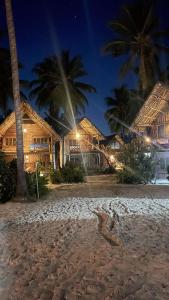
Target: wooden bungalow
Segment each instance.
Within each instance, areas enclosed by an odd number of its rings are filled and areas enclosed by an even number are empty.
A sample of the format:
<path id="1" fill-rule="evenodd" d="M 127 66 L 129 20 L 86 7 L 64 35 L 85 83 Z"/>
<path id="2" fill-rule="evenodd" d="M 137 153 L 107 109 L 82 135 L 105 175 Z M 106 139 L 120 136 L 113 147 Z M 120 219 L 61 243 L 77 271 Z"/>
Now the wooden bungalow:
<path id="1" fill-rule="evenodd" d="M 154 88 L 152 92 L 142 107 L 133 124 L 132 125 L 133 130 L 137 131 L 146 137 L 150 137 L 152 143 L 154 143 L 157 147 L 156 159 L 159 163 L 157 166 L 156 178 L 160 179 L 162 178 L 166 178 L 167 172 L 166 170 L 169 165 L 169 87 L 161 83 L 157 83 Z"/>
<path id="2" fill-rule="evenodd" d="M 105 158 L 103 153 L 99 149 L 99 145 L 101 141 L 105 139 L 104 135 L 101 132 L 88 118 L 84 117 L 77 122 L 76 126 L 65 135 L 62 141 L 61 150 L 61 160 L 63 165 L 68 161 L 72 162 L 79 165 L 84 165 L 89 170 L 95 170 L 100 169 L 105 167 Z"/>
<path id="3" fill-rule="evenodd" d="M 50 163 L 54 163 L 55 167 L 57 162 L 56 163 L 55 143 L 60 142 L 60 138 L 58 135 L 40 115 L 36 113 L 33 109 L 28 103 L 22 102 L 23 133 L 24 147 L 24 158 L 25 170 L 30 171 L 34 171 L 37 161 L 41 163 L 45 171 L 48 169 Z M 15 118 L 15 114 L 13 111 L 5 120 L 0 126 L 0 151 L 3 151 L 5 155 L 5 160 L 10 161 L 16 157 L 16 135 Z"/>

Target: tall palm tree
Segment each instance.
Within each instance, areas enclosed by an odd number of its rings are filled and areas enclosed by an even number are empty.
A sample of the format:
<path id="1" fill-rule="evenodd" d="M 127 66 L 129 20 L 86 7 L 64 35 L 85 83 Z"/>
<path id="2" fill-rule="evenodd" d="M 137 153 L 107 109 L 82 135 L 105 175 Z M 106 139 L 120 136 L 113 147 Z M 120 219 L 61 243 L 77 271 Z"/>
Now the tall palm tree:
<path id="1" fill-rule="evenodd" d="M 12 80 L 11 63 L 11 58 L 9 49 L 2 47 L 0 49 L 0 97 L 0 110 L 1 112 L 4 116 L 5 118 L 8 114 L 9 110 L 9 105 L 11 109 L 11 101 L 13 98 Z M 28 86 L 28 82 L 25 80 L 20 80 L 20 87 L 23 88 L 27 88 Z M 0 38 L 6 37 L 6 32 L 4 31 L 0 31 Z M 26 97 L 22 91 L 21 94 L 22 98 L 26 99 Z M 22 66 L 19 62 L 19 68 L 22 68 Z"/>
<path id="2" fill-rule="evenodd" d="M 127 55 L 127 60 L 122 66 L 119 74 L 123 77 L 131 70 L 135 71 L 139 76 L 140 89 L 145 90 L 153 85 L 155 81 L 159 79 L 160 67 L 160 56 L 161 51 L 165 53 L 169 54 L 169 47 L 165 46 L 165 44 L 161 43 L 161 39 L 169 36 L 169 29 L 163 30 L 159 30 L 159 23 L 158 18 L 155 11 L 155 0 L 138 0 L 130 4 L 122 7 L 122 9 L 120 17 L 112 21 L 109 26 L 112 30 L 114 34 L 114 39 L 108 43 L 105 47 L 105 52 L 109 53 L 116 57 Z"/>
<path id="3" fill-rule="evenodd" d="M 32 81 L 31 85 L 32 89 L 30 96 L 36 98 L 36 102 L 39 107 L 45 107 L 49 109 L 49 113 L 56 117 L 63 113 L 65 117 L 69 120 L 69 123 L 72 123 L 74 115 L 78 115 L 80 112 L 85 110 L 85 107 L 88 102 L 86 97 L 85 92 L 95 92 L 95 88 L 88 84 L 83 82 L 79 81 L 79 79 L 87 74 L 85 70 L 80 56 L 76 56 L 71 59 L 69 51 L 62 51 L 59 56 L 54 55 L 46 58 L 41 62 L 34 66 L 33 71 L 37 77 L 37 79 Z"/>
<path id="4" fill-rule="evenodd" d="M 8 82 L 11 82 L 11 77 L 12 79 L 11 73 L 11 69 L 10 54 L 9 50 L 3 47 L 0 47 L 0 67 L 1 65 L 0 72 L 0 109 L 2 113 L 6 115 L 7 111 L 7 98 L 11 96 L 12 96 L 12 85 Z M 0 31 L 0 37 L 1 41 L 6 35 L 6 32 L 1 30 Z"/>
<path id="5" fill-rule="evenodd" d="M 20 101 L 19 75 L 18 68 L 17 50 L 16 45 L 15 29 L 14 26 L 12 9 L 11 0 L 5 0 L 6 15 L 8 32 L 10 49 L 11 60 L 12 78 L 13 95 L 15 111 L 16 125 L 16 129 L 17 151 L 17 196 L 22 199 L 25 199 L 27 189 L 26 188 L 26 180 L 24 170 L 24 162 L 23 141 L 22 120 L 22 115 Z"/>
<path id="6" fill-rule="evenodd" d="M 111 130 L 122 134 L 123 136 L 125 132 L 128 132 L 128 130 L 131 124 L 144 101 L 137 93 L 135 90 L 128 90 L 126 86 L 125 87 L 124 85 L 119 88 L 115 88 L 112 92 L 113 93 L 113 97 L 107 97 L 105 100 L 108 107 L 107 111 L 105 113 L 105 117 L 108 122 L 109 126 Z"/>

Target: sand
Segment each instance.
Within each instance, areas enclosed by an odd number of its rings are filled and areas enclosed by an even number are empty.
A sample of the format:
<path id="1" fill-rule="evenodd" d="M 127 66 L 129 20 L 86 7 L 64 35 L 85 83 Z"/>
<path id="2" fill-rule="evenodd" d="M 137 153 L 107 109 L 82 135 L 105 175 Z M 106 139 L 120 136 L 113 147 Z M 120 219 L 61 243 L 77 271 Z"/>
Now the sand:
<path id="1" fill-rule="evenodd" d="M 84 189 L 84 185 L 63 186 L 58 188 L 53 187 L 53 192 L 41 202 L 23 204 L 10 202 L 0 206 L 0 299 L 5 300 L 66 300 L 108 300 L 112 299 L 119 300 L 157 300 L 169 300 L 169 201 L 166 196 L 168 186 L 164 190 L 164 194 L 159 198 L 160 191 L 151 189 L 151 194 L 159 197 L 153 198 L 150 193 L 144 194 L 145 190 L 140 186 L 138 190 L 138 194 L 134 196 L 132 188 L 136 191 L 136 187 L 130 187 L 131 191 L 129 195 L 124 192 L 129 187 L 121 187 L 120 196 L 112 194 L 112 187 L 108 189 L 109 183 L 105 180 L 104 185 L 102 179 L 99 183 L 87 184 L 88 191 Z M 123 247 L 113 247 L 98 233 L 98 219 L 91 211 L 97 207 L 106 210 L 111 216 L 114 210 L 118 213 L 119 219 L 113 232 L 118 236 L 123 243 Z"/>

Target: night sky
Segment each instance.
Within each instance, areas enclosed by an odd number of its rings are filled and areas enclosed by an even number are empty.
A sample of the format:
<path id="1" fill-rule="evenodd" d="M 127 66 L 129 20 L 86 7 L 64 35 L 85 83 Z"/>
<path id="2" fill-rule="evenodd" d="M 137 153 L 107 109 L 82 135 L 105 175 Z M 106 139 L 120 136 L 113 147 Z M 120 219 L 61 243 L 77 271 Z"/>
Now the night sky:
<path id="1" fill-rule="evenodd" d="M 110 20 L 115 18 L 119 13 L 121 4 L 126 2 L 125 0 L 121 1 L 109 0 L 53 0 L 31 0 L 27 1 L 19 0 L 13 0 L 13 9 L 16 32 L 18 52 L 19 59 L 25 67 L 21 72 L 21 78 L 26 79 L 34 79 L 31 70 L 35 63 L 39 62 L 44 58 L 57 52 L 61 49 L 70 49 L 71 56 L 79 54 L 82 56 L 86 71 L 88 72 L 88 76 L 81 78 L 82 81 L 87 82 L 97 88 L 97 94 L 89 94 L 88 97 L 89 104 L 86 110 L 86 115 L 106 134 L 110 133 L 107 124 L 104 118 L 104 114 L 106 107 L 104 103 L 104 98 L 110 95 L 110 90 L 114 87 L 120 86 L 122 82 L 118 76 L 119 67 L 125 58 L 113 58 L 110 56 L 104 55 L 102 49 L 106 42 L 111 40 L 113 35 L 107 24 Z M 160 8 L 159 12 L 162 18 L 163 27 L 169 26 L 169 1 L 161 0 Z M 122 81 L 133 88 L 137 82 L 131 73 Z M 0 10 L 0 26 L 4 28 L 5 20 L 5 13 L 2 0 L 0 4 L 3 9 Z"/>

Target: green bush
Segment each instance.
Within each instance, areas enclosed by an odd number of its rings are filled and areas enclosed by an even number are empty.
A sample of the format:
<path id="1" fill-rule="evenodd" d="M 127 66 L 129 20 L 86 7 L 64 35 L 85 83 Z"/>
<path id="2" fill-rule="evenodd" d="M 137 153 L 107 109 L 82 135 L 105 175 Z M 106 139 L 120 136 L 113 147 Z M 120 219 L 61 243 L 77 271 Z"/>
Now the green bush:
<path id="1" fill-rule="evenodd" d="M 47 186 L 48 182 L 48 180 L 46 176 L 40 176 L 40 171 L 39 173 L 38 171 L 36 176 L 36 172 L 26 172 L 26 179 L 28 195 L 32 198 L 38 198 L 37 186 L 37 182 L 38 182 L 38 186 L 39 196 L 40 197 L 46 194 L 48 190 Z"/>
<path id="2" fill-rule="evenodd" d="M 169 181 L 169 166 L 167 166 L 167 171 L 168 175 L 167 178 Z"/>
<path id="3" fill-rule="evenodd" d="M 71 162 L 67 162 L 65 166 L 62 168 L 61 172 L 64 179 L 64 182 L 67 183 L 75 183 L 84 182 L 84 179 L 85 173 L 83 168 Z"/>
<path id="4" fill-rule="evenodd" d="M 0 153 L 0 202 L 3 203 L 9 200 L 13 197 L 15 196 L 16 192 L 16 169 L 15 169 L 13 164 L 6 163 L 6 162 L 2 153 Z"/>
<path id="5" fill-rule="evenodd" d="M 52 169 L 50 173 L 50 177 L 51 183 L 56 184 L 54 183 L 58 183 L 59 184 L 64 182 L 63 176 L 62 175 L 61 170 L 56 170 Z"/>
<path id="6" fill-rule="evenodd" d="M 120 183 L 142 183 L 146 184 L 151 181 L 154 177 L 155 171 L 155 165 L 154 156 L 155 150 L 153 145 L 149 145 L 145 144 L 142 138 L 135 138 L 129 143 L 124 145 L 120 152 L 118 157 L 118 161 L 124 166 L 124 169 L 117 172 L 118 177 Z"/>
<path id="7" fill-rule="evenodd" d="M 2 153 L 0 153 L 0 202 L 3 203 L 15 197 L 16 193 L 17 172 L 17 169 L 16 160 L 14 160 L 9 163 L 6 162 Z M 28 195 L 32 198 L 37 198 L 37 190 L 36 173 L 34 172 L 32 173 L 24 173 L 26 174 L 26 178 Z M 41 177 L 39 172 L 38 170 L 37 176 L 38 180 L 39 194 L 40 197 L 46 193 L 48 189 L 47 188 L 48 180 L 45 176 Z"/>
<path id="8" fill-rule="evenodd" d="M 85 173 L 83 168 L 74 164 L 70 162 L 67 162 L 65 166 L 59 170 L 54 170 L 52 167 L 50 173 L 50 178 L 52 183 L 75 183 L 84 182 Z"/>
<path id="9" fill-rule="evenodd" d="M 128 170 L 124 170 L 126 169 L 118 171 L 118 175 L 119 181 L 120 183 L 133 184 L 133 183 L 135 184 L 139 184 L 144 182 L 143 178 L 141 178 L 140 174 L 135 174 L 132 172 Z"/>
<path id="10" fill-rule="evenodd" d="M 110 166 L 103 170 L 103 174 L 115 174 L 117 172 L 113 165 Z"/>

